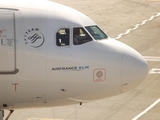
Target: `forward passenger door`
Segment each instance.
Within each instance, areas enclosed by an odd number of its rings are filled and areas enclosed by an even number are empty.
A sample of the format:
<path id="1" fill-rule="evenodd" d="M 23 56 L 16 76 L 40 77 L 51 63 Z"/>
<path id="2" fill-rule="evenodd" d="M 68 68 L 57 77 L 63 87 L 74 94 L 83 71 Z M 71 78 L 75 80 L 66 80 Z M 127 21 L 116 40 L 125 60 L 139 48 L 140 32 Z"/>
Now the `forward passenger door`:
<path id="1" fill-rule="evenodd" d="M 15 35 L 15 19 L 14 12 L 10 12 L 11 11 L 7 12 L 0 12 L 0 74 L 14 73 L 16 70 L 16 52 Z"/>

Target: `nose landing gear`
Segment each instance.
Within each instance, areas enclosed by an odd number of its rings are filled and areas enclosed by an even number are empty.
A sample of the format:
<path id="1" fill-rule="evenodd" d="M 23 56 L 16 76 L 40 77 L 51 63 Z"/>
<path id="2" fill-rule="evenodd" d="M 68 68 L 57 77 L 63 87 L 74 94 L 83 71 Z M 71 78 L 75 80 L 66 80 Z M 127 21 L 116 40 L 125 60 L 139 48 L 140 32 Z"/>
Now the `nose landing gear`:
<path id="1" fill-rule="evenodd" d="M 4 114 L 4 110 L 0 110 L 0 120 L 3 120 Z M 11 115 L 14 111 L 15 110 L 8 110 L 10 111 L 8 115 L 5 119 L 6 120 L 8 120 Z"/>

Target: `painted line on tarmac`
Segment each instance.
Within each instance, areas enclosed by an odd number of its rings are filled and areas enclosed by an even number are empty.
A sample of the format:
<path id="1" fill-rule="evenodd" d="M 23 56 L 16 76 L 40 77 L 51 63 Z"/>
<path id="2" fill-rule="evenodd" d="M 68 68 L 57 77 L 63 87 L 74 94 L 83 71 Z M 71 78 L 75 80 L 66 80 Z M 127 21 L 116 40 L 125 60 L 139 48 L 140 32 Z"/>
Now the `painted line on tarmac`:
<path id="1" fill-rule="evenodd" d="M 143 56 L 146 61 L 160 61 L 160 57 L 158 56 Z"/>
<path id="2" fill-rule="evenodd" d="M 137 120 L 145 114 L 155 106 L 159 103 L 160 103 L 160 98 L 153 103 L 147 108 L 139 114 L 132 119 L 133 120 Z M 160 57 L 154 56 L 142 56 L 148 61 L 160 61 Z M 150 74 L 160 74 L 160 69 L 156 68 L 154 68 L 150 70 L 149 73 Z"/>
<path id="3" fill-rule="evenodd" d="M 149 74 L 160 74 L 160 68 L 152 68 L 149 72 Z"/>
<path id="4" fill-rule="evenodd" d="M 160 0 L 148 0 L 146 1 L 156 2 L 160 2 Z"/>
<path id="5" fill-rule="evenodd" d="M 123 33 L 119 34 L 115 39 L 117 39 L 117 40 L 121 38 L 125 35 L 126 35 L 135 30 L 149 22 L 160 16 L 160 12 L 159 11 L 156 15 L 152 16 L 148 19 L 144 20 L 139 24 L 137 24 L 132 28 L 127 30 Z"/>
<path id="6" fill-rule="evenodd" d="M 133 120 L 137 120 L 138 119 L 150 110 L 160 102 L 160 98 L 157 100 L 147 108 L 142 112 L 132 119 Z"/>
<path id="7" fill-rule="evenodd" d="M 45 118 L 30 118 L 26 120 L 64 120 L 64 119 L 57 119 Z M 66 119 L 65 120 L 69 120 L 70 119 Z"/>

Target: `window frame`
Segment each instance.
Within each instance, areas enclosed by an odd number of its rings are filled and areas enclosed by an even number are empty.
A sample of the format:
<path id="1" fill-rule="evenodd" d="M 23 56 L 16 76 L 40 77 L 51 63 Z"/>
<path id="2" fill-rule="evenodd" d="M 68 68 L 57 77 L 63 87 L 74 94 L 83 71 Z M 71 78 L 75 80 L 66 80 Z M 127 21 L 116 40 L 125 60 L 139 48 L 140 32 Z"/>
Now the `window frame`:
<path id="1" fill-rule="evenodd" d="M 54 36 L 55 40 L 55 45 L 60 48 L 63 47 L 70 47 L 71 45 L 71 32 L 72 32 L 70 28 L 68 27 L 60 27 L 62 28 L 58 28 L 55 33 L 55 38 Z M 66 30 L 66 29 L 70 30 L 68 32 L 68 36 L 66 35 L 68 38 L 68 44 L 64 45 L 58 45 L 57 42 L 57 34 L 60 30 L 64 29 Z M 61 37 L 62 37 L 62 36 L 61 35 Z M 63 43 L 62 42 L 62 44 L 63 44 Z"/>
<path id="2" fill-rule="evenodd" d="M 93 38 L 92 37 L 84 27 L 73 27 L 72 32 L 72 41 L 73 45 L 82 45 L 89 42 L 93 41 Z M 74 37 L 75 39 L 74 29 L 81 29 L 84 35 L 85 33 L 86 35 L 87 36 L 91 39 L 87 41 L 86 39 L 86 42 L 82 42 L 81 44 L 81 42 L 78 44 L 74 44 Z M 79 33 L 80 35 L 80 32 Z M 80 36 L 79 35 L 79 37 L 80 37 Z M 81 37 L 82 37 L 82 36 L 81 35 Z"/>

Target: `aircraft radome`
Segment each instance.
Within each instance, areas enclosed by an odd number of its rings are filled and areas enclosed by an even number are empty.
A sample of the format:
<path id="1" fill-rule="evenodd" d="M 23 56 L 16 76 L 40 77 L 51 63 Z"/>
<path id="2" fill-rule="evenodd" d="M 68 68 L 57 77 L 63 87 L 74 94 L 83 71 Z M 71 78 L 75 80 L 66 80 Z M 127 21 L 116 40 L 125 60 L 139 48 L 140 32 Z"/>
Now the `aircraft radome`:
<path id="1" fill-rule="evenodd" d="M 44 1 L 32 0 L 23 1 L 21 0 L 0 0 L 0 120 L 3 120 L 3 110 L 10 110 L 10 113 L 7 118 L 8 119 L 10 115 L 15 109 L 39 107 L 61 106 L 75 104 L 81 104 L 84 102 L 89 102 L 94 100 L 101 99 L 121 94 L 134 88 L 144 80 L 148 74 L 148 65 L 142 56 L 135 50 L 123 43 L 109 37 L 89 18 L 83 14 L 73 9 L 60 4 L 45 0 Z"/>

